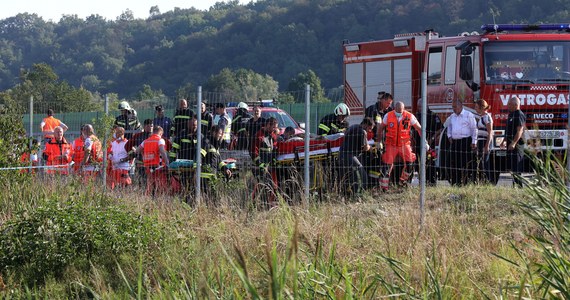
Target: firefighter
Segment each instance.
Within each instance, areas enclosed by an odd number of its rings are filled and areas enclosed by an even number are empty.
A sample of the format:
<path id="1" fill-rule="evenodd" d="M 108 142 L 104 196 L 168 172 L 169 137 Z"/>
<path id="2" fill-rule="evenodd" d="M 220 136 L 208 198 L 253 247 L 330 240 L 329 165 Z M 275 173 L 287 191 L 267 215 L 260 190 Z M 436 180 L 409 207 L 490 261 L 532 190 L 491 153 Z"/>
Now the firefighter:
<path id="1" fill-rule="evenodd" d="M 166 150 L 166 143 L 162 136 L 164 129 L 159 126 L 153 127 L 152 135 L 138 146 L 135 152 L 137 154 L 142 153 L 144 166 L 147 173 L 146 175 L 147 179 L 146 194 L 154 197 L 158 194 L 165 193 L 168 186 L 167 173 L 166 169 L 169 163 L 168 154 Z"/>
<path id="2" fill-rule="evenodd" d="M 404 102 L 396 102 L 395 109 L 384 116 L 382 124 L 379 127 L 379 137 L 381 140 L 384 136 L 384 129 L 386 139 L 385 143 L 386 148 L 382 158 L 384 163 L 383 172 L 383 177 L 381 180 L 381 187 L 384 191 L 388 189 L 390 174 L 392 170 L 395 159 L 399 156 L 405 164 L 399 179 L 401 185 L 406 185 L 409 178 L 413 171 L 413 163 L 416 157 L 411 148 L 411 127 L 421 134 L 421 127 L 414 115 L 405 110 Z"/>
<path id="3" fill-rule="evenodd" d="M 63 135 L 64 131 L 62 127 L 56 126 L 53 130 L 54 137 L 46 144 L 42 155 L 44 160 L 47 166 L 56 166 L 58 167 L 48 168 L 47 173 L 50 174 L 55 174 L 68 175 L 69 171 L 69 164 L 72 160 L 72 145 L 65 139 Z"/>
<path id="4" fill-rule="evenodd" d="M 94 133 L 94 128 L 90 124 L 86 124 L 81 127 L 81 135 L 73 143 L 73 160 L 75 164 L 74 167 L 75 172 L 81 176 L 86 180 L 94 179 L 99 173 L 99 166 L 103 160 L 102 149 L 102 145 L 100 141 Z"/>
<path id="5" fill-rule="evenodd" d="M 215 183 L 216 179 L 222 176 L 227 180 L 231 179 L 232 173 L 221 157 L 219 150 L 223 140 L 223 130 L 215 124 L 211 129 L 207 144 L 205 145 L 206 149 L 206 154 L 202 166 L 201 178 L 203 190 L 208 197 L 210 201 L 214 201 L 218 198 L 215 194 L 215 190 L 213 186 Z"/>
<path id="6" fill-rule="evenodd" d="M 249 114 L 248 110 L 249 108 L 247 104 L 243 102 L 239 102 L 237 106 L 237 110 L 236 114 L 232 120 L 231 127 L 231 131 L 236 139 L 236 143 L 233 149 L 236 150 L 244 150 L 248 149 L 247 125 L 248 121 L 253 117 Z"/>
<path id="7" fill-rule="evenodd" d="M 205 102 L 201 102 L 201 124 L 202 128 L 201 129 L 202 133 L 209 133 L 213 124 L 213 114 L 209 111 L 207 110 L 207 106 Z"/>
<path id="8" fill-rule="evenodd" d="M 370 106 L 366 108 L 365 113 L 365 117 L 369 117 L 373 120 L 375 124 L 375 128 L 373 130 L 375 139 L 379 142 L 383 142 L 375 138 L 378 136 L 378 127 L 382 122 L 385 115 L 389 112 L 393 110 L 392 106 L 393 96 L 390 94 L 383 91 L 378 92 L 377 103 Z"/>
<path id="9" fill-rule="evenodd" d="M 54 137 L 54 132 L 53 132 L 55 127 L 59 126 L 63 131 L 64 132 L 68 130 L 68 126 L 66 125 L 58 119 L 53 116 L 54 112 L 53 109 L 48 109 L 47 112 L 47 117 L 43 119 L 41 123 L 40 124 L 40 128 L 44 136 L 44 140 L 46 143 L 53 139 Z"/>
<path id="10" fill-rule="evenodd" d="M 318 126 L 317 134 L 323 136 L 340 133 L 345 131 L 348 128 L 349 124 L 346 119 L 350 114 L 350 110 L 348 106 L 343 103 L 339 103 L 335 108 L 333 114 L 329 114 L 322 118 Z"/>
<path id="11" fill-rule="evenodd" d="M 190 119 L 194 117 L 194 112 L 188 108 L 188 103 L 186 99 L 179 99 L 179 105 L 176 111 L 172 121 L 172 126 L 170 129 L 170 138 L 172 139 L 177 136 L 183 136 L 186 129 L 188 125 L 187 124 Z"/>
<path id="12" fill-rule="evenodd" d="M 274 166 L 276 162 L 276 149 L 277 133 L 279 132 L 277 119 L 271 117 L 266 120 L 264 127 L 256 134 L 251 154 L 253 158 L 254 167 L 252 171 L 258 181 L 253 195 L 258 194 L 267 196 L 260 198 L 264 202 L 260 203 L 262 207 L 276 206 L 276 195 L 277 187 Z"/>
<path id="13" fill-rule="evenodd" d="M 374 126 L 372 119 L 368 118 L 364 118 L 360 124 L 350 126 L 346 132 L 344 139 L 339 151 L 339 156 L 341 171 L 341 187 L 348 181 L 350 189 L 353 193 L 361 193 L 363 188 L 367 185 L 367 175 L 362 162 L 362 154 L 369 151 L 371 148 L 368 142 L 367 136 Z M 343 189 L 348 192 L 348 188 Z"/>
<path id="14" fill-rule="evenodd" d="M 381 91 L 378 95 L 378 103 L 374 106 L 374 110 L 371 111 L 372 115 L 372 119 L 375 123 L 374 134 L 374 138 L 377 143 L 383 143 L 383 140 L 379 138 L 380 134 L 380 128 L 379 124 L 381 124 L 384 119 L 384 117 L 388 113 L 394 110 L 392 107 L 392 102 L 394 99 L 390 93 L 383 93 L 383 95 Z"/>
<path id="15" fill-rule="evenodd" d="M 194 162 L 197 161 L 196 152 L 198 146 L 203 160 L 206 156 L 205 140 L 202 135 L 199 139 L 202 141 L 200 146 L 198 144 L 199 138 L 197 134 L 198 123 L 196 118 L 191 118 L 187 124 L 188 126 L 183 136 L 177 136 L 172 143 L 172 148 L 169 154 L 171 160 L 190 160 Z M 191 172 L 186 171 L 181 173 L 180 182 L 185 193 L 187 202 L 192 193 L 194 184 L 193 179 L 193 171 Z M 204 174 L 203 176 L 208 176 L 208 174 Z"/>
<path id="16" fill-rule="evenodd" d="M 130 139 L 133 132 L 141 129 L 141 125 L 137 117 L 136 111 L 130 107 L 129 103 L 125 101 L 121 101 L 118 108 L 121 112 L 121 115 L 117 116 L 114 124 L 121 127 L 125 128 L 125 138 Z"/>

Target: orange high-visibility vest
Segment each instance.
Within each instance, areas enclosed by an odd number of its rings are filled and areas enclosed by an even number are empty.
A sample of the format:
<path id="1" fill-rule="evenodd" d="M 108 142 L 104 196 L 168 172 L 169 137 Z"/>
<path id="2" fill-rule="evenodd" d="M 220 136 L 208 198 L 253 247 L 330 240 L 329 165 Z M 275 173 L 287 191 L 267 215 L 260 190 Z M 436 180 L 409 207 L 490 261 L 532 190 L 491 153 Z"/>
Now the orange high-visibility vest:
<path id="1" fill-rule="evenodd" d="M 401 120 L 399 122 L 396 116 L 395 111 L 391 111 L 385 116 L 387 117 L 386 128 L 386 145 L 397 146 L 410 145 L 411 135 L 410 137 L 411 121 L 413 117 L 412 114 L 407 111 L 403 111 Z"/>
<path id="2" fill-rule="evenodd" d="M 59 144 L 53 139 L 48 143 L 46 144 L 44 153 L 47 154 L 47 162 L 46 160 L 48 166 L 61 165 L 65 165 L 69 163 L 71 159 L 72 151 L 72 147 L 64 138 L 61 144 Z M 47 169 L 49 174 L 56 173 L 67 174 L 67 167 L 62 167 L 57 170 Z"/>
<path id="3" fill-rule="evenodd" d="M 81 136 L 75 140 L 73 144 L 74 148 L 73 149 L 74 154 L 73 156 L 73 160 L 75 164 L 73 168 L 78 169 L 85 156 L 84 149 L 84 140 L 83 136 Z"/>
<path id="4" fill-rule="evenodd" d="M 143 158 L 143 162 L 145 167 L 158 167 L 160 164 L 160 154 L 159 143 L 162 138 L 158 134 L 154 134 L 144 141 Z"/>
<path id="5" fill-rule="evenodd" d="M 42 129 L 42 132 L 53 132 L 54 128 L 60 125 L 60 120 L 52 116 L 50 116 L 43 119 L 43 121 L 44 125 Z M 50 134 L 44 134 L 44 137 L 47 138 L 52 138 L 54 137 L 53 133 L 48 133 Z"/>

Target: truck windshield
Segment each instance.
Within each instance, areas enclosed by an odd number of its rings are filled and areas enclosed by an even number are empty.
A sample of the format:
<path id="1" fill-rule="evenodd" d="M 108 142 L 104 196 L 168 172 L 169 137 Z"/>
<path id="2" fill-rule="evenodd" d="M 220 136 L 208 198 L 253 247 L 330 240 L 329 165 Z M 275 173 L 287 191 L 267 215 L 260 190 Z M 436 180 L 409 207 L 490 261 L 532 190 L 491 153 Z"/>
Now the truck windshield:
<path id="1" fill-rule="evenodd" d="M 484 51 L 485 75 L 488 84 L 509 82 L 518 83 L 545 83 L 570 82 L 570 42 L 560 41 L 535 41 L 527 42 L 489 42 L 485 44 Z"/>

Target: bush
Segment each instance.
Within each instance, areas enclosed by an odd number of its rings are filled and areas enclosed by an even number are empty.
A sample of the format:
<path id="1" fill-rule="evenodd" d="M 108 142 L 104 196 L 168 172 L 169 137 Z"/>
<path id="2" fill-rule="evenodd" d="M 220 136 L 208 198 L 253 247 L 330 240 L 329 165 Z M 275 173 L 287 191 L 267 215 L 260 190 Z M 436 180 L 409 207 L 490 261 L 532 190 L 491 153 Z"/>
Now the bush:
<path id="1" fill-rule="evenodd" d="M 136 254 L 156 244 L 162 240 L 160 230 L 156 227 L 157 222 L 147 217 L 140 217 L 118 206 L 96 207 L 88 207 L 80 202 L 72 200 L 63 203 L 53 200 L 48 200 L 33 210 L 20 212 L 16 216 L 1 227 L 0 244 L 0 267 L 6 275 L 12 275 L 29 284 L 41 284 L 47 276 L 52 275 L 58 277 L 62 276 L 67 268 L 71 266 L 81 269 L 89 268 L 90 262 L 113 266 L 118 257 L 127 254 Z"/>

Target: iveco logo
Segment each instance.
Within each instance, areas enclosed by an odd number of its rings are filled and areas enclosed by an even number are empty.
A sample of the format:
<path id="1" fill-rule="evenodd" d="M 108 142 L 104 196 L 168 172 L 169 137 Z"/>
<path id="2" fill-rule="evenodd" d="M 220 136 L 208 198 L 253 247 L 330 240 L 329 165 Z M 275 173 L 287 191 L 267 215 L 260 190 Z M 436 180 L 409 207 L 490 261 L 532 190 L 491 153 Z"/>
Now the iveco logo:
<path id="1" fill-rule="evenodd" d="M 554 114 L 550 113 L 541 113 L 539 114 L 533 114 L 533 119 L 552 119 L 554 118 Z"/>

